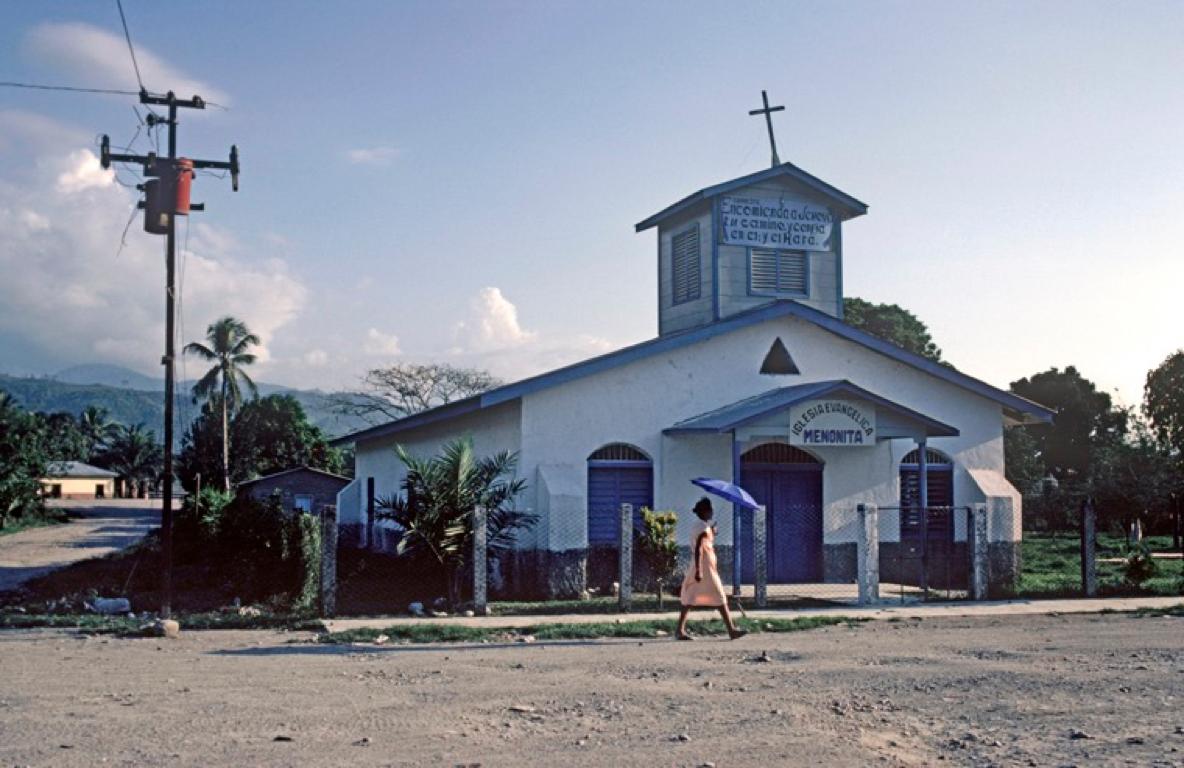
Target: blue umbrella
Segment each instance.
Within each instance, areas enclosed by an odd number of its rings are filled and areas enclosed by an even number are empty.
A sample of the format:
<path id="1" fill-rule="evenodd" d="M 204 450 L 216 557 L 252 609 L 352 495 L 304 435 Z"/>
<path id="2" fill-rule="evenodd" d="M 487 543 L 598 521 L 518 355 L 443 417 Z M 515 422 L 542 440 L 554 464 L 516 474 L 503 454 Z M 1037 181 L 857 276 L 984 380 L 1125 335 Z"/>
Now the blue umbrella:
<path id="1" fill-rule="evenodd" d="M 761 507 L 748 492 L 738 485 L 724 480 L 705 478 L 697 478 L 690 481 L 695 485 L 732 503 L 754 510 Z"/>

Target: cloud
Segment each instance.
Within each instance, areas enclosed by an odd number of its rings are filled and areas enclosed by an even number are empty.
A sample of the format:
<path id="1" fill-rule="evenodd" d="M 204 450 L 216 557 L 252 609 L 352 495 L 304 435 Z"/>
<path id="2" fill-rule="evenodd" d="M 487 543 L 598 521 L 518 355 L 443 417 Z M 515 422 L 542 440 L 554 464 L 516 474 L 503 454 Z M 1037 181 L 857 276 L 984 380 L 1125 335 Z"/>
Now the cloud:
<path id="1" fill-rule="evenodd" d="M 164 287 L 163 238 L 142 232 L 142 214 L 136 212 L 126 236 L 126 247 L 119 249 L 124 227 L 135 206 L 137 193 L 116 184 L 111 172 L 102 170 L 93 151 L 68 144 L 44 146 L 27 164 L 0 180 L 0 311 L 0 338 L 18 341 L 20 348 L 37 350 L 47 364 L 65 365 L 98 361 L 124 365 L 146 373 L 158 374 L 164 334 L 163 299 Z M 207 224 L 193 223 L 187 250 L 179 251 L 178 276 L 181 344 L 203 337 L 207 324 L 226 314 L 240 318 L 261 337 L 260 361 L 270 359 L 269 345 L 276 331 L 295 319 L 306 302 L 307 290 L 279 258 L 262 264 L 239 256 L 242 250 L 233 237 Z M 0 145 L 20 132 L 0 114 Z M 72 132 L 58 125 L 48 135 L 67 138 Z M 185 243 L 188 221 L 182 219 L 179 243 Z M 190 360 L 191 372 L 199 364 Z"/>
<path id="2" fill-rule="evenodd" d="M 368 330 L 363 346 L 363 351 L 366 355 L 375 356 L 394 356 L 400 354 L 399 340 L 397 336 L 392 334 L 386 334 L 373 327 Z"/>
<path id="3" fill-rule="evenodd" d="M 354 148 L 346 151 L 346 158 L 351 164 L 381 167 L 389 165 L 399 154 L 399 149 L 387 146 L 378 146 L 369 148 Z"/>
<path id="4" fill-rule="evenodd" d="M 35 60 L 90 87 L 125 89 L 134 91 L 139 89 L 126 41 L 120 34 L 80 22 L 50 22 L 37 25 L 25 37 L 25 49 Z M 209 84 L 189 76 L 173 67 L 141 43 L 136 46 L 136 57 L 145 87 L 154 92 L 174 91 L 179 97 L 187 98 L 195 94 L 224 105 L 230 102 L 225 93 Z M 163 35 L 162 40 L 173 39 L 171 35 Z"/>
<path id="5" fill-rule="evenodd" d="M 314 349 L 304 354 L 302 358 L 304 363 L 311 367 L 324 367 L 328 362 L 328 355 L 324 350 L 318 349 Z"/>
<path id="6" fill-rule="evenodd" d="M 485 287 L 472 299 L 466 318 L 456 324 L 453 348 L 449 350 L 450 363 L 483 368 L 506 380 L 516 380 L 612 351 L 616 347 L 609 340 L 585 334 L 572 337 L 526 329 L 519 321 L 517 307 L 496 287 Z"/>
<path id="7" fill-rule="evenodd" d="M 456 325 L 455 335 L 457 349 L 463 352 L 487 353 L 516 347 L 537 340 L 536 332 L 524 330 L 520 325 L 516 306 L 506 298 L 498 287 L 485 287 L 470 303 L 468 317 Z"/>

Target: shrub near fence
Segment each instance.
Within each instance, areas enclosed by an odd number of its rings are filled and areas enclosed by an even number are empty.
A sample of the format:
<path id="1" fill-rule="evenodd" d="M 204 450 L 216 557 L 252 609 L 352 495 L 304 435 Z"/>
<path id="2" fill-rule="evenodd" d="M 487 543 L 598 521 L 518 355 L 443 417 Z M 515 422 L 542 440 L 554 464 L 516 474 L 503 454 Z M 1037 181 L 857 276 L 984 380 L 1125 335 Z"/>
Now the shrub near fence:
<path id="1" fill-rule="evenodd" d="M 176 561 L 179 567 L 207 572 L 207 581 L 219 580 L 245 602 L 263 602 L 274 608 L 305 612 L 314 611 L 317 606 L 321 559 L 319 519 L 315 516 L 283 509 L 277 498 L 262 502 L 246 497 L 236 497 L 206 488 L 200 496 L 187 498 L 175 520 Z"/>

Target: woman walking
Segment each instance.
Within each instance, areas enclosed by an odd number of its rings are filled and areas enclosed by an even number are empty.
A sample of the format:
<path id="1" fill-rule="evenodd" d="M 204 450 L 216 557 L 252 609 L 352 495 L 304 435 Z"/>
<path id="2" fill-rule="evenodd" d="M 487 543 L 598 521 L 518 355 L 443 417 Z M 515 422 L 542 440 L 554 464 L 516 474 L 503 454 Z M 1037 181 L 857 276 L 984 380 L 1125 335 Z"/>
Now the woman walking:
<path id="1" fill-rule="evenodd" d="M 681 609 L 675 638 L 686 641 L 694 639 L 687 632 L 686 625 L 690 607 L 714 607 L 718 609 L 724 621 L 731 639 L 736 639 L 748 633 L 737 628 L 728 609 L 725 592 L 718 572 L 716 555 L 714 549 L 715 526 L 712 522 L 713 510 L 710 500 L 704 496 L 694 506 L 693 511 L 698 518 L 692 526 L 690 541 L 692 549 L 692 561 L 683 582 L 680 595 Z"/>

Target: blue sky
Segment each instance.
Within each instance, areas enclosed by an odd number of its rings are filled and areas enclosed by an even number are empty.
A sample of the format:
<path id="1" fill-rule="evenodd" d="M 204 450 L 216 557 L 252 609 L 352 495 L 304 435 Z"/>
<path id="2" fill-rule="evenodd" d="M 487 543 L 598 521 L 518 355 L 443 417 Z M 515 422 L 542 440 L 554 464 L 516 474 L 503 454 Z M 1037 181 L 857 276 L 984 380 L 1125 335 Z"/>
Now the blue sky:
<path id="1" fill-rule="evenodd" d="M 348 387 L 369 367 L 404 358 L 480 365 L 510 379 L 651 337 L 657 322 L 653 232 L 634 234 L 632 224 L 697 189 L 768 165 L 764 123 L 747 115 L 764 89 L 787 110 L 775 116 L 780 155 L 870 204 L 870 213 L 844 228 L 846 293 L 904 305 L 928 323 L 948 360 L 999 386 L 1052 365 L 1073 365 L 1128 403 L 1138 403 L 1144 373 L 1184 343 L 1178 295 L 1184 282 L 1184 163 L 1177 134 L 1184 121 L 1184 4 L 1176 3 L 667 3 L 124 3 L 128 18 L 148 88 L 193 90 L 230 108 L 182 117 L 181 152 L 220 159 L 237 142 L 243 157 L 242 191 L 231 195 L 228 182 L 201 176 L 194 193 L 209 209 L 191 218 L 183 302 L 184 342 L 221 313 L 243 316 L 266 337 L 258 378 L 297 386 Z M 110 361 L 155 374 L 161 346 L 162 239 L 142 233 L 137 219 L 117 256 L 133 193 L 101 174 L 88 153 L 100 132 L 122 145 L 137 129 L 130 98 L 0 90 L 0 370 L 48 373 L 78 362 Z M 0 79 L 115 88 L 136 87 L 113 1 L 6 4 L 0 29 Z"/>

